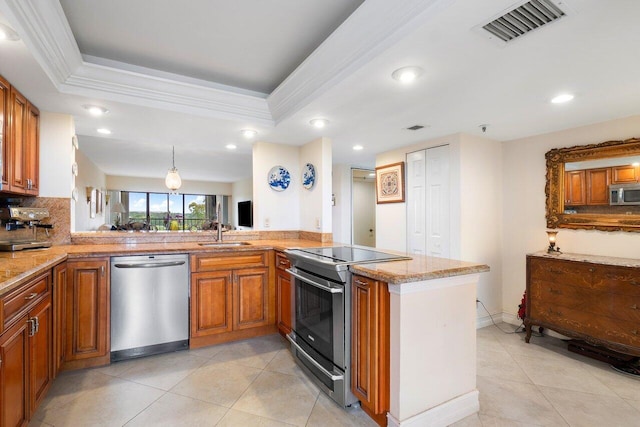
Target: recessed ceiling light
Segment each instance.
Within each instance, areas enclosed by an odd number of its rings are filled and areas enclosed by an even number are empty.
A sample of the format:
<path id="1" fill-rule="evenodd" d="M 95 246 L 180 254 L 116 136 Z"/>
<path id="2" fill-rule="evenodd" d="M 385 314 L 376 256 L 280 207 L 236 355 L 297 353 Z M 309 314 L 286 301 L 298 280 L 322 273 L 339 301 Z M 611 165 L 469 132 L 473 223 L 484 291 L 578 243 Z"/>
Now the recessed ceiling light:
<path id="1" fill-rule="evenodd" d="M 225 147 L 229 150 L 234 150 L 238 147 L 234 144 L 227 144 Z"/>
<path id="2" fill-rule="evenodd" d="M 328 120 L 321 118 L 314 118 L 316 119 L 312 119 L 309 123 L 313 126 L 317 128 L 323 128 L 329 123 Z"/>
<path id="3" fill-rule="evenodd" d="M 83 108 L 87 110 L 90 114 L 96 116 L 100 116 L 109 112 L 109 110 L 103 107 L 92 105 L 83 105 Z"/>
<path id="4" fill-rule="evenodd" d="M 561 103 L 565 103 L 572 100 L 574 97 L 574 95 L 566 93 L 558 95 L 551 100 L 552 103 L 557 104 Z"/>
<path id="5" fill-rule="evenodd" d="M 244 137 L 248 139 L 255 137 L 257 135 L 257 131 L 250 129 L 244 129 L 240 131 Z"/>
<path id="6" fill-rule="evenodd" d="M 99 128 L 98 127 L 97 132 L 104 135 L 108 135 L 112 133 L 109 129 L 105 128 Z"/>
<path id="7" fill-rule="evenodd" d="M 408 84 L 413 82 L 425 71 L 421 68 L 416 66 L 411 66 L 407 67 L 404 67 L 396 70 L 392 73 L 392 77 L 396 80 L 404 84 Z"/>
<path id="8" fill-rule="evenodd" d="M 353 150 L 358 151 L 363 150 L 364 147 L 361 145 L 355 145 L 351 148 L 353 148 Z"/>
<path id="9" fill-rule="evenodd" d="M 0 23 L 0 40 L 15 41 L 20 40 L 20 38 L 16 31 L 14 30 L 10 27 L 4 24 Z"/>

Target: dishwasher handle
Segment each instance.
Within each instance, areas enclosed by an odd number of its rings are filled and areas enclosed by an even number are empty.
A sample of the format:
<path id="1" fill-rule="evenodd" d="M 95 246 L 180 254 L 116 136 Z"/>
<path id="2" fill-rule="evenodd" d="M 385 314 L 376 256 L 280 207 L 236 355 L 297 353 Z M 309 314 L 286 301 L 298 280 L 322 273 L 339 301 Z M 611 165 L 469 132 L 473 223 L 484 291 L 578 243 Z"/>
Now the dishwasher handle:
<path id="1" fill-rule="evenodd" d="M 165 262 L 156 262 L 134 263 L 118 263 L 114 264 L 114 267 L 119 268 L 155 268 L 177 266 L 183 265 L 187 262 L 183 261 L 169 261 Z"/>

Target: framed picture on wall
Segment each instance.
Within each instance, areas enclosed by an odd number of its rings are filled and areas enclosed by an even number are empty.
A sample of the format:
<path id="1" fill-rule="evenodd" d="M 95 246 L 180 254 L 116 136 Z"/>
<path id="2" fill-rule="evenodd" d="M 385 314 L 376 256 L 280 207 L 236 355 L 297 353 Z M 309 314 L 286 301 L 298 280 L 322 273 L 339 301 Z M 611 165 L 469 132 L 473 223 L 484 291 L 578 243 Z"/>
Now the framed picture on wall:
<path id="1" fill-rule="evenodd" d="M 404 162 L 399 162 L 397 163 L 376 167 L 376 200 L 377 204 L 388 203 L 395 203 L 404 202 Z"/>

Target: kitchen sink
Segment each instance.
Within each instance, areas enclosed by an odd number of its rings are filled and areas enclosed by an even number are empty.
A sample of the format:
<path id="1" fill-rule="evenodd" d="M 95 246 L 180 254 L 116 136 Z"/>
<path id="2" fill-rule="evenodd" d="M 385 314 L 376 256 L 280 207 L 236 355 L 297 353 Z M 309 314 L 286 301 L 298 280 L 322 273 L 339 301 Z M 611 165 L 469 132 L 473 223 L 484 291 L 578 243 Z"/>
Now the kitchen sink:
<path id="1" fill-rule="evenodd" d="M 250 243 L 246 242 L 203 242 L 201 243 L 197 243 L 201 246 L 206 247 L 234 247 L 250 245 Z"/>

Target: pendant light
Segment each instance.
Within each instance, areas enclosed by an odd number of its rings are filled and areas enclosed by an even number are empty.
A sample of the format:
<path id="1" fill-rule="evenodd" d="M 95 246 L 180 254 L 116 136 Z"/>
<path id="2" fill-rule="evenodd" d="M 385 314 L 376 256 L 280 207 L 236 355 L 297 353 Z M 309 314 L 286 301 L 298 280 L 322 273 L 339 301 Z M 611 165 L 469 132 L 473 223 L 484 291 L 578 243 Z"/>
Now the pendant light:
<path id="1" fill-rule="evenodd" d="M 174 192 L 180 188 L 182 183 L 177 169 L 175 166 L 175 150 L 172 145 L 172 168 L 169 170 L 165 179 L 165 184 L 170 190 Z"/>

